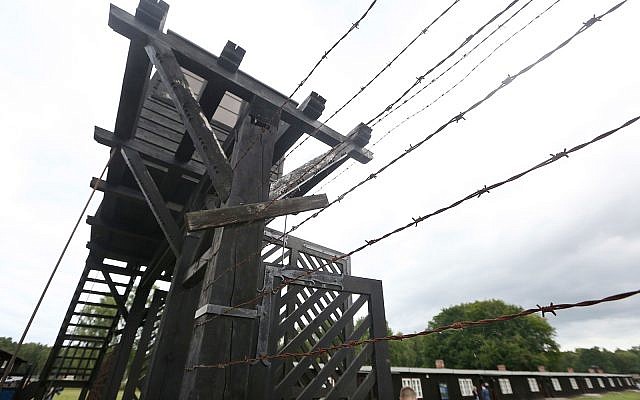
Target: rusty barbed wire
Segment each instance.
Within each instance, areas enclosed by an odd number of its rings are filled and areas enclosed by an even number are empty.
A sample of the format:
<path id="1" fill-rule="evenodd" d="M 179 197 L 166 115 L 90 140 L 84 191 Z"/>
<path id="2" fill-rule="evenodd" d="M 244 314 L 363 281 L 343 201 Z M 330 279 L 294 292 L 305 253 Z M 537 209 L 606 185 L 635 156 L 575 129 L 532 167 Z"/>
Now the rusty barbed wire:
<path id="1" fill-rule="evenodd" d="M 366 124 L 369 125 L 384 114 L 386 114 L 412 90 L 416 87 L 421 84 L 424 79 L 437 68 L 452 57 L 472 40 L 488 26 L 505 13 L 520 0 L 514 0 L 505 7 L 505 8 L 496 14 L 460 43 L 460 45 L 452 51 L 445 57 L 429 69 L 423 74 L 417 77 L 414 83 L 409 86 L 401 95 L 381 111 L 369 120 Z"/>
<path id="2" fill-rule="evenodd" d="M 415 145 L 410 145 L 409 148 L 392 159 L 377 170 L 355 184 L 334 199 L 326 206 L 313 213 L 299 223 L 292 226 L 288 233 L 291 233 L 307 222 L 316 217 L 333 205 L 340 202 L 347 196 L 368 182 L 376 178 L 382 173 L 399 161 L 410 154 L 438 134 L 454 123 L 464 120 L 466 115 L 484 103 L 505 87 L 522 75 L 526 73 L 564 47 L 579 35 L 586 31 L 605 16 L 614 11 L 628 0 L 624 0 L 606 12 L 597 17 L 595 16 L 581 25 L 580 29 L 553 49 L 542 56 L 513 75 L 509 75 L 494 89 L 482 98 L 463 111 L 452 117 L 433 132 L 426 136 Z"/>
<path id="3" fill-rule="evenodd" d="M 445 62 L 456 54 L 460 50 L 464 47 L 477 35 L 516 4 L 520 0 L 514 0 L 506 6 L 506 7 L 491 18 L 469 36 L 455 49 L 428 70 L 424 74 L 417 78 L 415 83 L 408 88 L 400 97 L 395 100 L 385 109 L 366 123 L 367 127 L 375 120 L 384 114 L 400 101 L 414 88 L 420 84 L 428 75 Z M 510 18 L 501 25 L 496 28 L 484 41 L 493 34 L 531 2 L 530 0 Z M 326 154 L 325 157 L 321 158 L 318 162 L 311 166 L 302 176 L 303 177 L 315 167 L 321 163 L 326 158 Z M 307 137 L 298 145 L 282 158 L 284 159 L 309 138 Z M 472 51 L 480 45 L 478 44 Z M 322 124 L 324 125 L 328 120 L 327 120 Z"/>
<path id="4" fill-rule="evenodd" d="M 391 115 L 436 82 L 444 75 L 472 54 L 476 49 L 490 38 L 515 17 L 534 0 L 530 0 L 520 8 L 507 19 L 497 27 L 483 39 L 479 42 L 470 50 L 464 54 L 454 63 L 447 68 L 417 91 L 388 112 L 388 113 L 381 117 L 372 124 L 373 127 Z M 559 2 L 561 0 L 558 0 L 550 6 L 549 9 Z"/>
<path id="5" fill-rule="evenodd" d="M 99 182 L 97 181 L 91 186 L 91 190 L 72 229 L 46 282 L 42 290 L 37 302 L 23 331 L 19 340 L 16 345 L 12 355 L 0 377 L 0 388 L 3 385 L 10 374 L 28 332 L 48 290 L 57 272 L 63 258 L 64 257 L 82 219 L 86 212 L 94 196 L 98 189 Z M 101 172 L 98 179 L 102 179 L 107 172 L 115 156 L 119 153 L 116 149 L 112 149 L 108 159 Z"/>
<path id="6" fill-rule="evenodd" d="M 499 49 L 532 24 L 543 16 L 562 0 L 555 0 L 551 5 L 533 18 L 496 47 L 467 73 L 463 78 L 450 88 L 444 92 L 433 101 L 418 111 L 405 118 L 399 123 L 395 125 L 376 141 L 369 147 L 372 149 L 393 132 L 405 123 L 436 103 L 439 100 L 446 95 L 463 82 L 485 62 L 495 54 Z M 317 193 L 336 180 L 351 169 L 355 164 L 354 160 L 350 160 L 349 165 L 320 186 L 314 191 Z M 466 57 L 468 54 L 460 58 L 456 64 Z M 429 84 L 421 89 L 418 94 L 429 86 Z M 408 100 L 409 101 L 416 96 L 413 94 Z M 499 26 L 503 26 L 507 21 Z M 444 74 L 443 72 L 438 78 Z M 481 43 L 481 41 L 474 49 Z M 528 2 L 525 6 L 529 4 Z"/>
<path id="7" fill-rule="evenodd" d="M 355 29 L 359 28 L 359 24 L 363 21 L 374 6 L 377 2 L 377 0 L 373 0 L 365 11 L 359 19 L 354 23 L 351 26 L 334 44 L 326 51 L 297 86 L 294 90 L 289 96 L 290 98 L 294 96 L 297 92 L 306 82 L 319 66 L 336 47 Z"/>
<path id="8" fill-rule="evenodd" d="M 284 232 L 279 239 L 283 238 L 299 228 L 303 224 L 316 217 L 327 208 L 343 200 L 347 195 L 356 190 L 370 180 L 375 179 L 378 175 L 401 159 L 405 157 L 451 124 L 463 120 L 466 113 L 473 110 L 493 96 L 497 92 L 523 74 L 529 71 L 536 65 L 540 63 L 568 44 L 577 36 L 585 31 L 596 22 L 600 20 L 605 16 L 611 13 L 624 4 L 628 0 L 624 0 L 604 13 L 599 16 L 595 16 L 585 23 L 582 24 L 579 30 L 555 48 L 547 53 L 531 64 L 522 69 L 516 74 L 501 82 L 499 86 L 490 92 L 483 98 L 472 105 L 465 111 L 454 116 L 435 131 L 427 136 L 417 144 L 412 146 L 386 164 L 375 172 L 359 182 L 355 185 L 332 201 L 325 207 L 312 214 L 298 224 L 292 226 L 288 232 Z M 242 266 L 260 255 L 262 250 L 249 255 L 243 259 L 223 270 L 219 276 L 205 286 L 207 288 L 219 281 L 225 274 Z M 230 310 L 251 304 L 262 297 L 260 295 L 255 298 L 228 309 Z M 196 327 L 204 324 L 218 317 L 214 316 L 209 319 L 196 323 Z M 274 199 L 267 206 L 273 205 Z M 329 261 L 332 262 L 339 260 L 339 259 Z M 353 254 L 349 252 L 346 256 Z"/>
<path id="9" fill-rule="evenodd" d="M 488 20 L 488 21 L 469 36 L 455 49 L 447 56 L 444 58 L 420 77 L 418 77 L 415 84 L 404 93 L 401 97 L 391 104 L 391 107 L 405 96 L 412 88 L 416 86 L 429 74 L 443 63 L 452 57 L 478 34 L 484 30 L 489 25 L 501 16 L 512 7 L 520 0 L 514 0 L 501 11 Z M 296 186 L 301 182 L 305 180 L 305 176 L 309 173 L 315 174 L 319 171 L 311 172 L 316 168 L 326 159 L 330 153 L 328 152 L 316 162 L 313 164 L 295 181 L 286 187 L 285 192 Z M 282 160 L 286 159 L 290 154 L 307 140 L 309 136 L 314 136 L 335 114 L 322 123 L 299 144 L 283 156 Z M 367 123 L 366 126 L 381 115 L 379 114 Z"/>
<path id="10" fill-rule="evenodd" d="M 394 126 L 390 129 L 371 146 L 373 147 L 386 138 L 390 133 L 394 131 L 405 123 L 432 106 L 441 99 L 462 83 L 485 62 L 490 58 L 503 46 L 528 27 L 534 22 L 543 16 L 562 0 L 556 0 L 548 7 L 511 35 L 497 46 L 479 62 L 461 79 L 444 92 L 434 100 L 426 105 L 416 112 L 410 115 Z M 423 89 L 426 89 L 426 85 Z M 409 100 L 414 97 L 412 96 Z"/>
<path id="11" fill-rule="evenodd" d="M 278 118 L 281 115 L 285 105 L 289 102 L 294 95 L 298 92 L 319 66 L 338 45 L 355 29 L 359 28 L 359 24 L 363 21 L 377 2 L 377 0 L 373 0 L 359 19 L 331 46 L 316 63 L 283 103 L 278 110 Z M 232 169 L 235 169 L 257 143 L 259 139 L 255 137 L 253 141 L 248 147 L 242 155 L 238 159 L 235 165 Z"/>
<path id="12" fill-rule="evenodd" d="M 462 0 L 455 0 L 433 20 L 429 24 L 419 31 L 419 33 L 406 45 L 387 63 L 367 82 L 362 86 L 343 104 L 324 121 L 325 124 L 342 111 L 354 100 L 361 94 L 382 75 L 385 71 L 391 67 L 393 63 L 407 51 L 419 38 L 427 33 L 430 28 L 450 11 L 455 5 Z M 282 159 L 285 159 L 298 149 L 302 145 L 309 140 L 310 136 L 306 136 L 304 140 L 303 140 L 289 151 Z"/>
<path id="13" fill-rule="evenodd" d="M 568 158 L 570 154 L 580 150 L 602 140 L 631 125 L 639 120 L 640 116 L 636 116 L 616 128 L 612 129 L 597 136 L 590 140 L 556 153 L 550 153 L 549 157 L 543 161 L 504 180 L 488 185 L 484 185 L 482 189 L 477 190 L 446 206 L 419 217 L 411 218 L 411 221 L 392 230 L 374 239 L 366 240 L 364 244 L 342 255 L 333 257 L 326 263 L 302 272 L 302 273 L 292 278 L 283 279 L 282 283 L 273 289 L 261 292 L 253 298 L 231 307 L 222 313 L 196 323 L 196 327 L 205 324 L 236 309 L 242 308 L 256 303 L 264 297 L 277 293 L 282 289 L 290 284 L 294 283 L 308 277 L 321 270 L 332 263 L 344 259 L 364 250 L 369 247 L 394 235 L 412 227 L 416 227 L 422 222 L 457 207 L 466 202 L 473 199 L 479 199 L 482 195 L 487 193 L 506 184 L 518 180 L 536 170 L 552 164 L 564 158 Z"/>
<path id="14" fill-rule="evenodd" d="M 342 349 L 353 348 L 359 346 L 392 341 L 400 341 L 439 333 L 452 330 L 460 330 L 514 320 L 520 318 L 539 313 L 544 317 L 547 312 L 557 316 L 556 311 L 574 308 L 588 307 L 604 303 L 618 301 L 640 294 L 640 289 L 608 296 L 603 298 L 570 303 L 555 304 L 552 302 L 547 306 L 536 305 L 536 307 L 523 310 L 517 313 L 500 315 L 496 317 L 476 320 L 463 320 L 414 333 L 393 335 L 348 341 L 335 345 L 313 349 L 305 352 L 289 352 L 277 354 L 265 354 L 250 358 L 249 357 L 213 364 L 197 364 L 185 369 L 190 371 L 200 368 L 213 368 L 222 369 L 234 366 L 274 360 L 308 357 L 315 357 L 331 353 Z"/>

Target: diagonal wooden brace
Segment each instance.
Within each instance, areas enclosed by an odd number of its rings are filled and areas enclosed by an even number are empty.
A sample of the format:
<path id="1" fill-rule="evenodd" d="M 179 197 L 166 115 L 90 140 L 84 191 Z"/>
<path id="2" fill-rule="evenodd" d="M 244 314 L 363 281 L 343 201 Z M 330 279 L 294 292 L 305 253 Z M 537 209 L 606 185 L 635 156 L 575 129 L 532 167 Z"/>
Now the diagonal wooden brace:
<path id="1" fill-rule="evenodd" d="M 289 197 L 297 197 L 302 195 L 310 189 L 309 183 L 317 177 L 311 186 L 318 183 L 327 174 L 321 174 L 325 171 L 336 168 L 350 157 L 354 150 L 363 147 L 368 143 L 371 136 L 371 128 L 360 122 L 349 134 L 347 141 L 339 144 L 325 153 L 320 155 L 287 174 L 271 184 L 270 198 L 275 199 L 281 199 Z"/>
<path id="2" fill-rule="evenodd" d="M 121 153 L 123 157 L 146 200 L 159 226 L 164 234 L 169 245 L 176 256 L 180 255 L 182 244 L 182 236 L 177 225 L 155 183 L 145 166 L 140 156 L 136 151 L 123 147 Z"/>
<path id="3" fill-rule="evenodd" d="M 185 215 L 186 227 L 188 231 L 195 231 L 204 229 L 220 227 L 228 225 L 276 217 L 321 208 L 328 205 L 328 200 L 326 194 L 263 202 L 223 208 L 191 212 Z"/>
<path id="4" fill-rule="evenodd" d="M 193 96 L 186 79 L 176 59 L 172 49 L 161 43 L 153 41 L 145 48 L 150 59 L 157 69 L 179 113 L 196 149 L 201 157 L 215 189 L 219 196 L 223 201 L 228 198 L 231 186 L 232 176 L 231 167 L 207 119 L 203 113 L 199 104 Z"/>

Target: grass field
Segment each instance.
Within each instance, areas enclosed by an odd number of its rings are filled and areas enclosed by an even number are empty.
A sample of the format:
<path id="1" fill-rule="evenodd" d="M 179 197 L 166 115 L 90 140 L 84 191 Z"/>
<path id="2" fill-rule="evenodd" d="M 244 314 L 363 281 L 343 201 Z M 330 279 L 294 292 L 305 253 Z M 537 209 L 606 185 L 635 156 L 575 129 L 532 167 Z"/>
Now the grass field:
<path id="1" fill-rule="evenodd" d="M 59 395 L 54 397 L 55 400 L 77 400 L 80 394 L 81 389 L 66 389 Z M 120 391 L 117 399 L 121 399 L 123 393 Z M 619 399 L 622 400 L 624 399 Z"/>
<path id="2" fill-rule="evenodd" d="M 575 399 L 578 400 L 640 400 L 640 391 L 627 391 L 623 392 L 614 392 L 602 395 L 597 397 L 595 396 L 582 396 Z"/>
<path id="3" fill-rule="evenodd" d="M 616 392 L 605 394 L 601 396 L 583 396 L 572 399 L 576 400 L 640 400 L 640 391 L 626 391 L 624 392 Z M 60 395 L 53 398 L 56 400 L 77 400 L 80 393 L 80 389 L 65 389 Z M 119 394 L 118 399 L 121 399 L 122 395 L 122 390 Z"/>

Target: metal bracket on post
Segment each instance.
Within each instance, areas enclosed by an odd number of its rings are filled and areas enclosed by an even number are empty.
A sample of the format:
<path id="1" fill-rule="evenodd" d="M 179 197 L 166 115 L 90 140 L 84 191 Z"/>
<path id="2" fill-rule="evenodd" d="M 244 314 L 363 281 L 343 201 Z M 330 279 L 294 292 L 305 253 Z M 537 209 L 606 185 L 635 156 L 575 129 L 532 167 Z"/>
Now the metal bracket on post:
<path id="1" fill-rule="evenodd" d="M 272 296 L 266 296 L 262 298 L 261 312 L 259 318 L 258 338 L 257 342 L 256 351 L 256 356 L 267 355 L 269 350 L 269 335 L 271 327 L 272 309 Z M 282 268 L 278 266 L 265 265 L 264 282 L 262 291 L 264 293 L 273 291 L 274 285 L 274 276 L 276 272 Z M 269 360 L 264 360 L 263 364 L 269 366 L 270 364 Z"/>
<path id="2" fill-rule="evenodd" d="M 298 269 L 284 269 L 275 273 L 275 276 L 290 280 L 294 280 L 315 288 L 343 290 L 343 275 L 329 273 L 315 272 L 311 275 L 307 275 L 308 270 Z"/>

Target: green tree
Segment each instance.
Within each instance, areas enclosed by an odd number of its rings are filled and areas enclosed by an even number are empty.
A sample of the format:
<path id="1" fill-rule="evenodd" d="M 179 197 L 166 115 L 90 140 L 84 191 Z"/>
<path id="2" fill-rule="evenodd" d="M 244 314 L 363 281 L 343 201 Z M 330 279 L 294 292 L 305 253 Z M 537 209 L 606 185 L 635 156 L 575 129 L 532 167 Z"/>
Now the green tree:
<path id="1" fill-rule="evenodd" d="M 402 342 L 405 347 L 404 351 L 397 351 L 402 356 L 392 361 L 404 366 L 433 367 L 436 359 L 444 359 L 447 367 L 460 368 L 495 369 L 498 364 L 504 364 L 510 369 L 534 369 L 539 365 L 546 365 L 559 357 L 558 346 L 554 339 L 555 331 L 543 318 L 533 315 L 509 321 L 456 331 L 447 331 L 440 334 L 416 338 L 412 341 Z M 507 304 L 499 300 L 488 300 L 462 304 L 444 309 L 428 323 L 429 329 L 465 320 L 475 320 L 494 317 L 504 314 L 510 314 L 522 311 L 521 307 Z M 415 360 L 413 363 L 407 353 L 415 352 Z"/>

